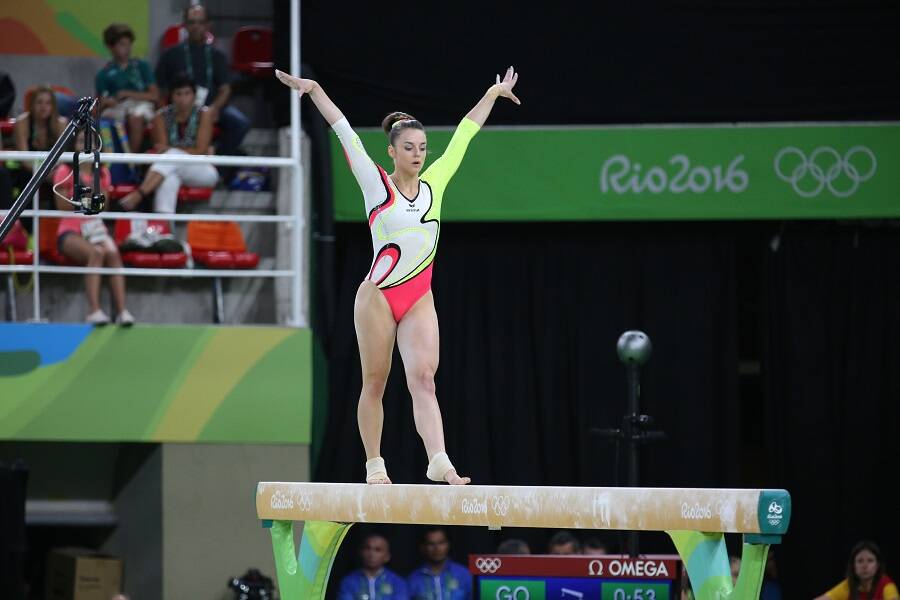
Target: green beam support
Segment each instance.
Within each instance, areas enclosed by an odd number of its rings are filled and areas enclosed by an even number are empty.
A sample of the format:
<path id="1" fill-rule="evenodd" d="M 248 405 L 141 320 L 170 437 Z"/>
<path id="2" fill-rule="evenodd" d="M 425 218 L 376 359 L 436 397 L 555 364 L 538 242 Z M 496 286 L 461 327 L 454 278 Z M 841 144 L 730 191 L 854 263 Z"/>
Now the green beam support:
<path id="1" fill-rule="evenodd" d="M 695 600 L 758 600 L 764 575 L 769 545 L 769 541 L 777 543 L 780 539 L 776 536 L 745 536 L 741 559 L 741 567 L 736 584 L 732 584 L 729 558 L 723 534 L 692 531 L 668 531 L 687 570 Z M 759 537 L 773 538 L 757 541 Z"/>
<path id="2" fill-rule="evenodd" d="M 324 600 L 330 572 L 340 545 L 353 523 L 337 523 L 326 521 L 309 521 L 304 524 L 300 546 L 299 557 L 295 552 L 293 526 L 294 521 L 263 521 L 263 526 L 270 528 L 274 554 L 279 592 L 281 600 Z"/>

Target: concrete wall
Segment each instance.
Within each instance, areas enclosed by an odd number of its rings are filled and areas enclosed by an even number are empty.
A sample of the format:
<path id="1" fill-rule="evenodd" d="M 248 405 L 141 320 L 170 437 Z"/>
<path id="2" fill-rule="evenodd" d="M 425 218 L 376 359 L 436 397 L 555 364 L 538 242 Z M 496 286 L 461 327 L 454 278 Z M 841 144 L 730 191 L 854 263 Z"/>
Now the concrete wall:
<path id="1" fill-rule="evenodd" d="M 224 600 L 229 597 L 226 583 L 230 577 L 243 575 L 249 568 L 258 568 L 266 577 L 277 578 L 269 531 L 262 528 L 255 512 L 255 489 L 258 481 L 309 481 L 309 446 L 207 445 L 184 445 L 168 444 L 163 447 L 162 475 L 163 483 L 163 600 Z"/>
<path id="2" fill-rule="evenodd" d="M 29 468 L 27 500 L 98 500 L 111 502 L 117 522 L 100 528 L 85 528 L 87 537 L 73 545 L 93 546 L 95 537 L 102 536 L 99 549 L 121 559 L 124 564 L 124 592 L 133 600 L 229 600 L 233 598 L 226 585 L 232 576 L 241 576 L 252 567 L 275 580 L 276 574 L 269 531 L 262 528 L 255 512 L 255 487 L 259 481 L 309 481 L 310 473 L 308 445 L 80 443 L 28 442 L 0 442 L 0 460 L 10 462 L 20 458 Z M 63 508 L 52 516 L 56 524 L 71 533 L 57 539 L 70 539 L 82 517 Z M 44 558 L 35 554 L 50 549 L 31 547 L 32 559 L 43 565 Z"/>
<path id="3" fill-rule="evenodd" d="M 120 451 L 118 465 L 112 477 L 117 490 L 113 502 L 118 519 L 118 524 L 102 547 L 103 551 L 121 559 L 124 565 L 124 593 L 132 600 L 153 600 L 162 598 L 162 569 L 163 557 L 162 534 L 162 449 L 156 444 L 130 444 Z"/>

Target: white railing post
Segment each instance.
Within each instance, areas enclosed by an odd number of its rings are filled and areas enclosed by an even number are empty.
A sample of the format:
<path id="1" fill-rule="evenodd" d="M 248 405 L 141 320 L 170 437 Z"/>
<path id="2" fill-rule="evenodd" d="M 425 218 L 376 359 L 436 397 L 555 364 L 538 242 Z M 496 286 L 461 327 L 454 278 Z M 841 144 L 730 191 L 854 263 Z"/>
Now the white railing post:
<path id="1" fill-rule="evenodd" d="M 36 213 L 33 222 L 33 265 L 35 269 L 32 275 L 33 304 L 32 311 L 32 320 L 35 322 L 41 322 L 40 281 L 40 273 L 38 268 L 40 256 L 40 215 Z M 35 191 L 33 198 L 33 210 L 39 211 L 40 191 L 40 184 Z M 36 161 L 33 165 L 33 172 L 37 171 L 39 163 Z"/>
<path id="2" fill-rule="evenodd" d="M 304 327 L 308 325 L 307 318 L 302 309 L 306 303 L 302 302 L 304 293 L 307 288 L 302 280 L 306 270 L 304 260 L 307 255 L 304 246 L 304 210 L 305 204 L 303 196 L 303 170 L 301 158 L 301 123 L 299 95 L 291 92 L 291 114 L 290 153 L 293 164 L 291 171 L 291 200 L 290 204 L 294 218 L 291 240 L 291 257 L 290 266 L 295 275 L 291 282 L 291 326 Z M 300 13 L 299 0 L 291 0 L 290 23 L 291 49 L 291 72 L 299 75 L 301 71 L 300 48 Z"/>

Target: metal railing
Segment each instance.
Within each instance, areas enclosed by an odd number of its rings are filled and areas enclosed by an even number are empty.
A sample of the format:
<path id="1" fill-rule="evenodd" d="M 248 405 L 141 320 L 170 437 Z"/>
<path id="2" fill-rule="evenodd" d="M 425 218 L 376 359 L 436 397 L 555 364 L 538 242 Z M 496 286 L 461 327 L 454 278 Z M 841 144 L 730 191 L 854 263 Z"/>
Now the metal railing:
<path id="1" fill-rule="evenodd" d="M 76 217 L 95 218 L 68 211 L 39 209 L 39 192 L 35 193 L 31 210 L 22 211 L 21 217 L 34 217 L 33 238 L 34 255 L 31 264 L 0 264 L 0 273 L 34 273 L 33 302 L 34 319 L 40 319 L 40 274 L 84 274 L 91 273 L 149 277 L 209 278 L 282 278 L 290 279 L 290 315 L 287 324 L 296 327 L 308 327 L 309 320 L 303 309 L 303 298 L 306 288 L 303 281 L 306 238 L 303 190 L 303 166 L 301 158 L 299 97 L 292 93 L 291 98 L 290 157 L 114 153 L 103 153 L 103 163 L 147 164 L 159 163 L 208 164 L 223 166 L 286 168 L 291 173 L 289 190 L 280 190 L 290 194 L 290 212 L 286 215 L 192 214 L 122 212 L 104 212 L 99 217 L 105 220 L 138 219 L 175 221 L 212 222 L 231 221 L 235 222 L 283 224 L 291 235 L 288 269 L 254 269 L 246 270 L 218 269 L 114 268 L 47 265 L 40 262 L 40 221 L 42 217 L 69 218 Z M 300 72 L 299 0 L 291 0 L 291 70 L 296 73 Z M 42 161 L 49 152 L 17 151 L 0 151 L 0 161 Z M 60 162 L 72 163 L 73 152 L 61 154 Z"/>

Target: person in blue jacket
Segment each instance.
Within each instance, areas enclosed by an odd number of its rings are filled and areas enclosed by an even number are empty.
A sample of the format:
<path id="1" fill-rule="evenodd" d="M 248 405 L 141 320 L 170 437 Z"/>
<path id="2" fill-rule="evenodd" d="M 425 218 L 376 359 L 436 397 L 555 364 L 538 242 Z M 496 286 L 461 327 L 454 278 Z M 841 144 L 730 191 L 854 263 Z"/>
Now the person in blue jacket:
<path id="1" fill-rule="evenodd" d="M 406 577 L 411 600 L 470 600 L 472 596 L 472 577 L 466 567 L 449 559 L 450 545 L 446 530 L 440 527 L 431 527 L 424 530 L 420 545 L 420 550 L 425 560 L 424 564 Z"/>
<path id="2" fill-rule="evenodd" d="M 338 600 L 409 600 L 409 596 L 406 583 L 403 578 L 385 566 L 391 559 L 389 542 L 383 535 L 375 533 L 365 537 L 360 546 L 361 568 L 348 574 L 341 580 L 338 593 Z"/>

